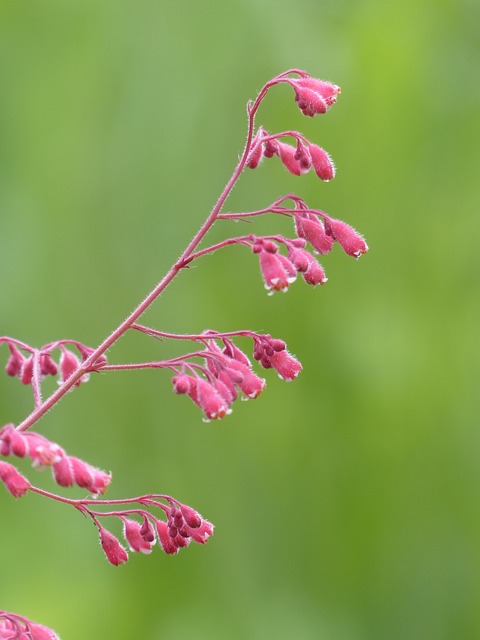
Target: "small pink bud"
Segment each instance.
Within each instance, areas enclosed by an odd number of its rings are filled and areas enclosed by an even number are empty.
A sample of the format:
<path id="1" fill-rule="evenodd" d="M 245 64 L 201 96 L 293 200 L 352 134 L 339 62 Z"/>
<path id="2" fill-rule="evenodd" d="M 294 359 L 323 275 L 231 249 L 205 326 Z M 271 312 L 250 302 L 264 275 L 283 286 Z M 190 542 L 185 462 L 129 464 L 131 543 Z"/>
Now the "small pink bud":
<path id="1" fill-rule="evenodd" d="M 327 235 L 325 228 L 321 221 L 313 214 L 311 218 L 306 215 L 296 217 L 296 227 L 297 233 L 307 240 L 311 244 L 315 251 L 323 255 L 327 254 L 332 250 L 334 241 L 330 235 Z"/>
<path id="2" fill-rule="evenodd" d="M 95 496 L 97 496 L 104 493 L 108 486 L 111 480 L 111 476 L 105 472 L 98 469 L 78 458 L 69 455 L 69 459 L 74 478 L 74 482 L 80 487 L 85 488 Z"/>
<path id="3" fill-rule="evenodd" d="M 19 376 L 25 359 L 21 352 L 17 349 L 15 345 L 9 343 L 8 346 L 11 354 L 8 360 L 5 368 L 7 375 L 12 377 Z"/>
<path id="4" fill-rule="evenodd" d="M 23 384 L 27 385 L 31 384 L 33 376 L 33 356 L 29 356 L 28 358 L 24 360 L 21 370 L 20 375 L 20 379 Z"/>
<path id="5" fill-rule="evenodd" d="M 244 375 L 243 379 L 239 386 L 246 397 L 250 399 L 256 399 L 264 389 L 266 385 L 265 380 L 256 375 L 253 371 L 247 370 Z"/>
<path id="6" fill-rule="evenodd" d="M 205 544 L 213 533 L 214 529 L 214 525 L 208 521 L 202 519 L 201 525 L 196 528 L 192 528 L 187 526 L 187 530 L 190 535 L 192 539 L 201 544 Z"/>
<path id="7" fill-rule="evenodd" d="M 305 168 L 296 157 L 296 153 L 294 148 L 286 143 L 278 142 L 278 154 L 282 163 L 289 172 L 293 174 L 298 176 L 307 171 L 310 165 Z"/>
<path id="8" fill-rule="evenodd" d="M 298 375 L 302 369 L 301 363 L 289 354 L 287 350 L 282 350 L 273 354 L 270 358 L 271 365 L 275 368 L 279 376 L 286 381 L 294 380 Z"/>
<path id="9" fill-rule="evenodd" d="M 314 170 L 317 176 L 322 180 L 326 182 L 332 180 L 335 176 L 335 167 L 333 162 L 328 153 L 322 148 L 310 142 L 308 146 Z"/>
<path id="10" fill-rule="evenodd" d="M 180 504 L 181 513 L 186 523 L 190 528 L 195 529 L 201 526 L 202 522 L 202 518 L 201 518 L 200 514 L 190 507 L 186 505 Z"/>
<path id="11" fill-rule="evenodd" d="M 325 284 L 328 280 L 326 276 L 323 267 L 312 257 L 312 261 L 307 271 L 302 274 L 303 277 L 306 283 L 314 286 L 321 285 Z"/>
<path id="12" fill-rule="evenodd" d="M 168 528 L 167 524 L 163 521 L 156 519 L 155 522 L 158 534 L 158 538 L 161 546 L 164 552 L 168 554 L 173 555 L 177 554 L 179 550 L 179 546 L 172 540 L 168 533 Z"/>
<path id="13" fill-rule="evenodd" d="M 174 385 L 174 392 L 177 394 L 184 394 L 189 393 L 193 383 L 196 388 L 196 381 L 192 377 L 185 374 L 181 374 L 173 377 L 172 381 Z"/>
<path id="14" fill-rule="evenodd" d="M 296 91 L 296 100 L 299 108 L 305 116 L 312 117 L 318 114 L 324 114 L 327 110 L 328 107 L 326 103 L 320 95 L 311 89 L 305 87 Z"/>
<path id="15" fill-rule="evenodd" d="M 63 382 L 67 380 L 80 366 L 80 362 L 76 355 L 72 352 L 64 347 L 62 347 L 60 361 L 61 381 Z M 75 386 L 78 386 L 80 383 L 88 381 L 89 377 L 89 374 L 84 374 L 80 379 L 75 382 Z"/>
<path id="16" fill-rule="evenodd" d="M 21 497 L 32 487 L 28 480 L 21 474 L 18 471 L 14 466 L 6 462 L 0 461 L 0 478 L 4 483 L 8 491 L 15 497 Z"/>
<path id="17" fill-rule="evenodd" d="M 309 89 L 320 95 L 327 105 L 328 108 L 333 105 L 341 91 L 340 87 L 329 82 L 310 77 L 304 77 L 293 81 L 299 91 Z"/>
<path id="18" fill-rule="evenodd" d="M 55 375 L 58 373 L 58 369 L 57 365 L 53 359 L 49 354 L 42 354 L 40 357 L 40 371 L 42 375 Z"/>
<path id="19" fill-rule="evenodd" d="M 289 258 L 299 271 L 301 272 L 304 279 L 308 284 L 315 286 L 319 284 L 325 284 L 327 281 L 324 270 L 314 257 L 307 251 L 303 249 L 296 248 L 289 251 Z"/>
<path id="20" fill-rule="evenodd" d="M 72 465 L 68 456 L 66 456 L 52 466 L 52 471 L 55 482 L 59 485 L 63 487 L 68 487 L 73 485 L 75 481 Z"/>
<path id="21" fill-rule="evenodd" d="M 332 218 L 325 218 L 325 225 L 327 232 L 331 234 L 334 239 L 340 244 L 346 253 L 358 259 L 360 256 L 368 251 L 368 247 L 362 236 L 352 227 L 346 223 Z"/>
<path id="22" fill-rule="evenodd" d="M 308 171 L 312 164 L 312 161 L 310 155 L 303 144 L 302 144 L 300 140 L 297 140 L 297 145 L 294 158 L 299 162 L 301 167 L 304 171 Z"/>
<path id="23" fill-rule="evenodd" d="M 156 538 L 155 533 L 153 526 L 149 520 L 144 516 L 143 523 L 140 529 L 140 534 L 146 542 L 150 543 L 154 543 Z"/>
<path id="24" fill-rule="evenodd" d="M 206 381 L 199 378 L 197 381 L 197 391 L 195 397 L 191 396 L 194 401 L 203 410 L 207 420 L 223 418 L 229 411 L 229 406 L 225 399 L 218 392 L 213 385 Z"/>
<path id="25" fill-rule="evenodd" d="M 263 146 L 261 141 L 265 133 L 261 127 L 253 139 L 251 145 L 251 149 L 247 159 L 246 166 L 252 169 L 256 168 L 259 164 L 263 156 Z"/>
<path id="26" fill-rule="evenodd" d="M 230 358 L 232 358 L 240 362 L 241 362 L 247 366 L 251 365 L 250 361 L 247 355 L 241 350 L 230 340 L 225 338 L 223 341 L 225 346 L 222 352 L 225 355 Z"/>
<path id="27" fill-rule="evenodd" d="M 148 542 L 141 534 L 142 526 L 137 522 L 131 519 L 123 518 L 124 530 L 124 536 L 129 546 L 131 551 L 140 552 L 146 554 L 151 553 L 155 538 L 154 537 L 152 542 Z"/>
<path id="28" fill-rule="evenodd" d="M 309 253 L 303 249 L 296 248 L 289 251 L 288 257 L 299 273 L 300 272 L 306 272 L 310 266 Z"/>
<path id="29" fill-rule="evenodd" d="M 113 565 L 117 566 L 128 561 L 128 554 L 124 547 L 120 543 L 116 537 L 103 527 L 99 526 L 100 542 L 108 561 Z"/>
<path id="30" fill-rule="evenodd" d="M 273 140 L 267 140 L 265 144 L 264 151 L 264 156 L 267 158 L 272 158 L 277 152 L 278 154 L 278 145 L 277 141 Z"/>
<path id="31" fill-rule="evenodd" d="M 296 276 L 294 267 L 290 264 L 291 270 L 288 266 L 288 260 L 283 256 L 267 252 L 262 250 L 259 254 L 261 272 L 265 283 L 265 287 L 271 296 L 275 291 L 286 291 L 291 283 L 295 282 Z"/>

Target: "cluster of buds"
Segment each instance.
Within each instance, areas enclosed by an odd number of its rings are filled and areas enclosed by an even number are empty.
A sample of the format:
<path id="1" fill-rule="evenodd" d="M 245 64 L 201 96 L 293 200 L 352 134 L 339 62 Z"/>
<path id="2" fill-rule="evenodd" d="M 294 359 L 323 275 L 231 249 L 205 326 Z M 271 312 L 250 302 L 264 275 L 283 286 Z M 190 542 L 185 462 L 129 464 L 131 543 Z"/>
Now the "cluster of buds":
<path id="1" fill-rule="evenodd" d="M 252 251 L 259 256 L 260 267 L 265 287 L 270 295 L 277 291 L 287 292 L 288 288 L 297 278 L 297 273 L 301 273 L 306 283 L 315 286 L 325 284 L 327 280 L 323 268 L 310 252 L 305 250 L 306 240 L 302 238 L 288 239 L 281 236 L 276 236 L 279 241 L 288 248 L 288 256 L 280 254 L 277 242 L 264 238 L 255 238 L 252 244 Z"/>
<path id="2" fill-rule="evenodd" d="M 358 259 L 362 255 L 368 251 L 368 247 L 362 235 L 355 230 L 354 228 L 343 221 L 336 219 L 319 210 L 310 210 L 302 200 L 297 199 L 295 203 L 295 209 L 292 213 L 294 217 L 296 233 L 301 238 L 303 238 L 311 244 L 315 253 L 324 255 L 330 253 L 336 241 L 347 254 Z"/>
<path id="3" fill-rule="evenodd" d="M 46 376 L 58 376 L 58 381 L 60 385 L 69 378 L 93 352 L 93 349 L 75 340 L 62 340 L 47 344 L 37 349 L 12 338 L 0 337 L 0 343 L 7 343 L 10 353 L 5 369 L 7 375 L 19 378 L 23 384 L 30 385 L 35 383 L 35 378 L 39 382 Z M 101 356 L 89 370 L 94 371 L 107 362 L 105 356 Z M 89 377 L 87 372 L 75 383 L 75 386 L 87 381 Z M 79 356 L 66 345 L 73 346 L 79 352 Z M 58 357 L 54 358 L 53 354 L 55 350 L 59 351 Z"/>
<path id="4" fill-rule="evenodd" d="M 100 492 L 94 493 L 94 499 L 71 500 L 45 491 L 34 486 L 18 470 L 14 465 L 0 460 L 0 480 L 14 497 L 19 498 L 29 491 L 69 504 L 92 519 L 98 530 L 102 548 L 109 562 L 114 565 L 124 564 L 130 556 L 116 536 L 99 523 L 99 519 L 107 517 L 121 520 L 124 537 L 131 551 L 149 554 L 157 541 L 164 552 L 168 554 L 177 554 L 180 548 L 188 547 L 192 540 L 204 545 L 213 533 L 214 526 L 194 509 L 179 502 L 170 496 L 155 494 L 119 500 L 96 499 Z M 103 512 L 96 510 L 99 507 L 109 507 L 119 504 L 134 504 L 136 507 L 128 510 Z M 162 510 L 167 518 L 166 522 L 156 517 L 149 511 L 152 507 Z M 110 476 L 100 472 L 106 479 L 110 480 Z M 141 518 L 140 522 L 134 518 Z M 91 508 L 95 504 L 95 510 Z"/>
<path id="5" fill-rule="evenodd" d="M 173 365 L 171 360 L 168 365 L 177 372 L 172 380 L 176 394 L 186 394 L 204 411 L 205 421 L 222 418 L 231 412 L 231 407 L 240 392 L 245 400 L 257 398 L 266 386 L 266 382 L 253 371 L 252 364 L 247 355 L 233 343 L 231 339 L 215 332 L 209 331 L 201 336 L 196 336 L 197 340 L 203 340 L 206 349 L 176 359 Z M 289 381 L 297 377 L 302 368 L 301 364 L 287 351 L 285 342 L 272 338 L 270 335 L 239 331 L 236 335 L 244 335 L 252 338 L 254 342 L 253 357 L 265 368 L 274 368 L 282 379 Z M 192 357 L 203 358 L 204 366 L 189 361 Z M 180 360 L 182 367 L 177 367 Z M 220 347 L 217 340 L 221 343 Z"/>
<path id="6" fill-rule="evenodd" d="M 324 114 L 336 101 L 337 97 L 341 91 L 340 87 L 330 82 L 314 78 L 305 72 L 297 72 L 301 77 L 297 79 L 287 78 L 282 78 L 282 82 L 286 82 L 292 86 L 295 92 L 295 99 L 302 113 L 307 116 L 312 117 L 318 114 Z"/>
<path id="7" fill-rule="evenodd" d="M 130 551 L 150 554 L 157 541 L 161 549 L 167 554 L 176 555 L 181 548 L 188 547 L 192 540 L 201 544 L 205 544 L 213 533 L 214 529 L 213 525 L 192 508 L 180 503 L 169 496 L 145 496 L 129 500 L 138 504 L 142 507 L 125 511 L 111 511 L 105 514 L 92 511 L 85 506 L 81 509 L 94 520 L 99 532 L 100 543 L 107 559 L 112 564 L 117 566 L 128 561 L 129 555 L 127 551 L 116 536 L 98 522 L 99 517 L 105 516 L 118 519 L 122 522 L 123 534 Z M 157 507 L 165 513 L 167 521 L 161 520 L 145 509 Z M 157 499 L 160 497 L 170 503 L 166 505 Z M 141 521 L 135 520 L 137 516 Z"/>
<path id="8" fill-rule="evenodd" d="M 4 456 L 14 455 L 21 458 L 28 457 L 32 460 L 32 466 L 40 469 L 51 467 L 54 480 L 59 486 L 66 487 L 74 485 L 87 489 L 95 497 L 105 492 L 111 480 L 111 475 L 99 469 L 76 457 L 67 455 L 63 448 L 40 434 L 31 431 L 23 433 L 16 430 L 13 424 L 7 424 L 0 431 L 0 454 Z"/>
<path id="9" fill-rule="evenodd" d="M 252 169 L 257 168 L 262 159 L 277 156 L 285 167 L 291 174 L 299 176 L 306 173 L 312 168 L 317 176 L 326 183 L 335 177 L 335 166 L 329 154 L 321 147 L 307 140 L 299 133 L 294 131 L 271 135 L 260 126 L 252 143 L 252 149 L 247 160 L 247 166 Z M 296 146 L 283 142 L 279 138 L 288 136 L 296 140 Z"/>
<path id="10" fill-rule="evenodd" d="M 59 636 L 51 629 L 43 625 L 34 622 L 22 616 L 4 611 L 0 609 L 0 640 L 59 640 Z"/>

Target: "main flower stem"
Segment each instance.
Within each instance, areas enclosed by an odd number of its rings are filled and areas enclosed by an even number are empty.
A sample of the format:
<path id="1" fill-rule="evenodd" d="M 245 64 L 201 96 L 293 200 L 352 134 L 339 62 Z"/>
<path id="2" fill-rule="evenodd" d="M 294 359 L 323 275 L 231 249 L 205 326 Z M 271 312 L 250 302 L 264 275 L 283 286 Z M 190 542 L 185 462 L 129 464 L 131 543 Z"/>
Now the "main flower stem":
<path id="1" fill-rule="evenodd" d="M 269 87 L 272 86 L 270 81 L 260 92 L 254 104 L 247 109 L 248 117 L 248 126 L 247 137 L 243 153 L 230 179 L 218 199 L 210 214 L 179 258 L 162 279 L 147 296 L 117 328 L 104 340 L 66 381 L 52 394 L 29 414 L 23 422 L 18 425 L 17 431 L 26 431 L 34 424 L 68 392 L 82 376 L 90 370 L 97 359 L 105 353 L 142 315 L 153 303 L 178 274 L 181 270 L 187 266 L 193 253 L 215 222 L 225 202 L 244 169 L 250 151 L 253 136 L 255 115 Z"/>

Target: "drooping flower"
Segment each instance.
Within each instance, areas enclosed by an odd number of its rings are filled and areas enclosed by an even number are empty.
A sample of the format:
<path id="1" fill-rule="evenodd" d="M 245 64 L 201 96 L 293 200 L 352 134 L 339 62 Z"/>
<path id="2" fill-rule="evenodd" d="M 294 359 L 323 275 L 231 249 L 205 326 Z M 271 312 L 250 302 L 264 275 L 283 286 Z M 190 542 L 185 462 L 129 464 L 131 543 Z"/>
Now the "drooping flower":
<path id="1" fill-rule="evenodd" d="M 270 241 L 265 241 L 261 239 L 257 239 L 252 248 L 253 252 L 258 254 L 260 263 L 260 269 L 263 277 L 264 283 L 269 295 L 271 295 L 276 291 L 281 291 L 286 292 L 290 284 L 294 282 L 296 278 L 296 270 L 287 258 L 279 253 L 277 245 Z"/>
<path id="2" fill-rule="evenodd" d="M 358 259 L 360 256 L 368 251 L 368 247 L 364 239 L 353 227 L 342 221 L 329 217 L 325 217 L 325 229 L 332 237 L 336 241 L 340 244 L 345 252 L 346 253 Z"/>
<path id="3" fill-rule="evenodd" d="M 14 466 L 4 461 L 0 461 L 0 480 L 2 480 L 9 492 L 15 497 L 22 497 L 32 485 L 29 482 Z"/>
<path id="4" fill-rule="evenodd" d="M 142 525 L 134 520 L 127 518 L 122 518 L 124 527 L 123 530 L 124 536 L 131 550 L 131 551 L 140 552 L 146 554 L 151 553 L 155 540 L 155 536 L 151 539 L 147 540 L 145 536 L 142 533 Z"/>
<path id="5" fill-rule="evenodd" d="M 107 559 L 112 565 L 117 566 L 128 561 L 128 553 L 115 536 L 99 524 L 98 527 L 100 538 L 100 542 Z"/>

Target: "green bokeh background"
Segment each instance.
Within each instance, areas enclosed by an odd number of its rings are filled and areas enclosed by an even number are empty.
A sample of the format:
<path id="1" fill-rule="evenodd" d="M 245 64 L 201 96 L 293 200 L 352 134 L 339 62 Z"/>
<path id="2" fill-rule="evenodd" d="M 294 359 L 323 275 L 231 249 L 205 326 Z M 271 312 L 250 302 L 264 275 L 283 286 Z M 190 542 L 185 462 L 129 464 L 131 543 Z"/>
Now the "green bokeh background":
<path id="1" fill-rule="evenodd" d="M 168 373 L 154 372 L 99 375 L 67 397 L 38 427 L 72 453 L 114 472 L 111 498 L 163 490 L 198 508 L 218 526 L 208 546 L 194 545 L 176 557 L 136 555 L 118 570 L 104 560 L 94 528 L 74 511 L 30 495 L 16 502 L 0 487 L 0 606 L 52 626 L 67 640 L 94 638 L 197 639 L 414 640 L 473 639 L 480 638 L 479 300 L 479 208 L 480 6 L 475 0 L 408 0 L 397 3 L 345 0 L 284 2 L 269 0 L 181 2 L 106 0 L 3 1 L 0 5 L 0 332 L 38 345 L 65 336 L 96 346 L 153 286 L 194 234 L 229 177 L 245 139 L 244 103 L 273 75 L 293 66 L 342 85 L 340 101 L 325 118 L 303 119 L 287 86 L 273 90 L 258 119 L 271 131 L 294 127 L 330 151 L 338 166 L 337 180 L 323 185 L 312 174 L 297 179 L 272 160 L 245 176 L 229 201 L 229 210 L 257 209 L 290 190 L 363 231 L 372 251 L 357 263 L 338 250 L 324 259 L 329 285 L 315 291 L 298 281 L 286 295 L 265 296 L 255 257 L 239 247 L 206 259 L 180 277 L 144 320 L 166 331 L 253 328 L 284 338 L 305 366 L 299 381 L 287 385 L 267 371 L 268 389 L 256 402 L 238 403 L 229 419 L 205 425 L 193 403 L 172 393 Z M 162 358 L 178 348 L 130 334 L 109 355 L 115 362 Z M 0 384 L 1 422 L 18 421 L 31 409 L 30 391 L 5 375 Z M 290 233 L 290 222 L 271 218 L 254 229 Z M 49 474 L 27 473 L 46 488 L 54 488 Z M 221 239 L 226 227 L 215 229 L 212 238 Z"/>

